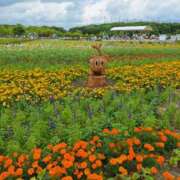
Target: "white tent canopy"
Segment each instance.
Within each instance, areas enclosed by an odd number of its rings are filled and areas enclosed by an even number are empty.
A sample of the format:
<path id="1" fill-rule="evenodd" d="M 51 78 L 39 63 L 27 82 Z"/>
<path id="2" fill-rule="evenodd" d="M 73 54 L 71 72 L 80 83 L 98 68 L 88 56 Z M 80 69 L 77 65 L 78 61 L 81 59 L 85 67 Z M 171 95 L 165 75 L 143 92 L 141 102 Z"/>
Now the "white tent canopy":
<path id="1" fill-rule="evenodd" d="M 152 30 L 151 26 L 125 26 L 123 27 L 115 27 L 111 28 L 111 31 L 152 31 Z"/>

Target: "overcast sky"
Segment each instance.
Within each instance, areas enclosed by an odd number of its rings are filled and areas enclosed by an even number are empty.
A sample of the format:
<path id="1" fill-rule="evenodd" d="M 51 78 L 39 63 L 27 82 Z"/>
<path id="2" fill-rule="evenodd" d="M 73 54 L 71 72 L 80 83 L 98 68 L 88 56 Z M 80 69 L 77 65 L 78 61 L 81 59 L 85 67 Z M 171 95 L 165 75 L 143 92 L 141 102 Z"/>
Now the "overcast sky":
<path id="1" fill-rule="evenodd" d="M 62 26 L 66 28 L 94 23 L 97 24 L 97 23 L 121 21 L 133 21 L 142 20 L 168 22 L 180 22 L 180 0 L 0 0 L 0 24 L 14 24 L 19 23 L 27 25 L 49 25 Z"/>

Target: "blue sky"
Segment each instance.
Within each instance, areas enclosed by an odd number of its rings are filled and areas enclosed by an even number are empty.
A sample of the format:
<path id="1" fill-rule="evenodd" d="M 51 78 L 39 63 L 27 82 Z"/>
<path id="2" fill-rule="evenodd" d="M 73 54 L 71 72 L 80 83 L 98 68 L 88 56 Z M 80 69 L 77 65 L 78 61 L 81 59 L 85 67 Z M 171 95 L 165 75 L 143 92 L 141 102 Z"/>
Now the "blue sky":
<path id="1" fill-rule="evenodd" d="M 175 22 L 180 22 L 180 0 L 0 0 L 0 24 L 14 24 L 19 23 L 27 25 L 49 25 L 62 26 L 66 28 L 94 23 L 97 24 L 97 23 L 121 21 L 133 21 L 142 20 L 146 21 Z"/>

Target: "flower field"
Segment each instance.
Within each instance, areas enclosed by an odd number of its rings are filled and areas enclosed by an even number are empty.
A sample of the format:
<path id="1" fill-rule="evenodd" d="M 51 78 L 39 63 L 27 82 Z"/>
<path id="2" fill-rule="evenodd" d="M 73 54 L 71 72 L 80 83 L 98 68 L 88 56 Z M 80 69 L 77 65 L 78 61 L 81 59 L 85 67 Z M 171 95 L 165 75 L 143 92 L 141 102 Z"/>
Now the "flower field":
<path id="1" fill-rule="evenodd" d="M 99 136 L 94 136 L 88 141 L 79 140 L 71 147 L 67 144 L 63 142 L 55 145 L 50 144 L 43 150 L 39 148 L 36 148 L 32 150 L 31 154 L 23 154 L 13 153 L 12 157 L 4 156 L 0 156 L 0 167 L 2 172 L 0 176 L 0 179 L 5 179 L 9 177 L 23 178 L 37 176 L 47 179 L 51 178 L 72 179 L 96 179 L 98 180 L 110 177 L 126 176 L 130 175 L 135 178 L 141 177 L 136 172 L 141 172 L 145 179 L 151 176 L 155 176 L 160 172 L 165 179 L 175 179 L 175 176 L 166 170 L 163 169 L 166 163 L 166 159 L 165 155 L 180 147 L 180 135 L 167 129 L 162 131 L 157 131 L 151 128 L 136 127 L 132 135 L 134 136 L 129 136 L 127 131 L 121 132 L 117 129 L 113 128 L 112 130 L 105 128 Z"/>
<path id="2" fill-rule="evenodd" d="M 143 88 L 148 89 L 158 86 L 162 88 L 169 86 L 176 88 L 180 88 L 180 61 L 172 61 L 174 62 L 162 63 L 158 63 L 139 66 L 127 66 L 115 68 L 108 69 L 107 73 L 108 79 L 115 83 L 104 89 L 93 90 L 86 88 L 84 84 L 80 87 L 73 86 L 73 81 L 76 81 L 78 79 L 86 79 L 87 75 L 87 70 L 80 68 L 69 69 L 55 72 L 45 71 L 38 69 L 33 70 L 29 71 L 9 71 L 5 70 L 0 72 L 0 101 L 4 106 L 9 105 L 10 102 L 15 101 L 27 100 L 32 101 L 36 101 L 47 100 L 51 97 L 58 99 L 63 97 L 69 95 L 79 94 L 83 96 L 93 96 L 97 97 L 101 96 L 109 89 L 118 91 L 123 92 L 127 92 Z"/>
<path id="3" fill-rule="evenodd" d="M 88 59 L 96 54 L 90 48 L 91 42 L 47 40 L 13 43 L 12 44 L 0 43 L 0 152 L 0 180 L 27 179 L 50 179 L 54 180 L 59 179 L 65 180 L 78 179 L 98 180 L 111 179 L 139 180 L 144 179 L 180 180 L 179 166 L 180 160 L 180 90 L 180 57 L 179 44 L 126 43 L 118 42 L 103 42 L 104 52 L 112 58 L 107 65 L 106 75 L 108 83 L 108 87 L 93 89 L 86 87 L 88 72 Z"/>

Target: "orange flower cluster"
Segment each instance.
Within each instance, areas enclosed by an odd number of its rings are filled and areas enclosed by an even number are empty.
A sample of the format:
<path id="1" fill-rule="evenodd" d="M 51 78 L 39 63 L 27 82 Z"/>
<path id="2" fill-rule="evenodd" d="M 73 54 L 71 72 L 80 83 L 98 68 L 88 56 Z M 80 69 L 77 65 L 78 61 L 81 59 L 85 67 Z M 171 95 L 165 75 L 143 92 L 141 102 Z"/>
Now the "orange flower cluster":
<path id="1" fill-rule="evenodd" d="M 138 127 L 134 129 L 134 133 L 132 137 L 128 136 L 127 132 L 121 132 L 117 129 L 104 129 L 99 136 L 94 136 L 88 141 L 81 140 L 77 142 L 71 147 L 64 142 L 54 145 L 48 145 L 45 149 L 37 148 L 33 149 L 29 155 L 24 154 L 18 155 L 17 153 L 13 153 L 12 158 L 0 154 L 0 180 L 15 178 L 16 179 L 20 178 L 23 179 L 35 177 L 43 171 L 48 179 L 54 179 L 59 178 L 63 180 L 83 179 L 94 180 L 101 180 L 118 176 L 124 176 L 131 175 L 136 172 L 141 173 L 143 168 L 150 167 L 150 171 L 153 176 L 159 173 L 159 167 L 163 166 L 166 159 L 164 156 L 163 152 L 167 152 L 171 153 L 172 150 L 176 148 L 180 137 L 177 133 L 166 129 L 166 130 L 157 131 L 151 128 Z M 175 178 L 175 176 L 166 171 L 162 175 L 165 179 L 170 180 Z M 149 140 L 144 138 L 148 134 Z M 169 143 L 170 139 L 174 141 Z M 147 163 L 151 160 L 151 164 Z"/>

